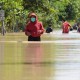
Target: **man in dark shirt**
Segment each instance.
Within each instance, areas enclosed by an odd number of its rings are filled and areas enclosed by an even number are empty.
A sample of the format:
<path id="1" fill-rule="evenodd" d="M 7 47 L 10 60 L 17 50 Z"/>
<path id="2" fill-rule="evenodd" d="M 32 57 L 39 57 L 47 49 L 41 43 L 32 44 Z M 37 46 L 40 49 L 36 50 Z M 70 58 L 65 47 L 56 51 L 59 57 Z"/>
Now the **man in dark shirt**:
<path id="1" fill-rule="evenodd" d="M 51 24 L 50 23 L 46 30 L 46 33 L 49 33 L 53 31 L 52 26 L 51 28 Z"/>

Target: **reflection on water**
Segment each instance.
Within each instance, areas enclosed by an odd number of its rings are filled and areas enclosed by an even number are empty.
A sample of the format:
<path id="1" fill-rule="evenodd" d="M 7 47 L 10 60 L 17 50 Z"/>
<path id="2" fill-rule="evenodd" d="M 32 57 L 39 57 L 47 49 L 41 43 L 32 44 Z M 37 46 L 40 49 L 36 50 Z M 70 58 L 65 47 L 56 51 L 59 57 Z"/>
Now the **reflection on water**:
<path id="1" fill-rule="evenodd" d="M 74 37 L 72 33 L 70 35 L 68 34 L 58 34 L 54 33 L 52 34 L 48 34 L 49 37 L 50 37 L 49 35 L 54 36 L 54 38 L 58 38 L 50 42 L 45 42 L 46 40 L 42 42 L 30 43 L 16 42 L 18 43 L 0 43 L 0 80 L 80 80 L 80 48 L 79 33 L 78 36 L 75 32 Z"/>
<path id="2" fill-rule="evenodd" d="M 0 63 L 1 70 L 0 74 L 2 75 L 0 78 L 2 80 L 35 80 L 35 77 L 38 80 L 49 80 L 47 79 L 52 78 L 50 77 L 55 75 L 53 75 L 55 71 L 54 68 L 55 67 L 54 64 L 54 57 L 55 49 L 53 45 L 51 44 L 47 44 L 41 43 L 43 44 L 37 43 L 29 43 L 25 44 L 19 43 L 15 44 L 17 43 L 9 43 L 11 44 L 5 43 L 4 48 L 4 61 Z M 51 49 L 53 50 L 50 50 Z"/>
<path id="3" fill-rule="evenodd" d="M 40 44 L 41 43 L 34 44 L 36 43 L 31 44 L 29 42 L 25 48 L 25 56 L 24 54 L 25 58 L 25 62 L 29 62 L 34 63 L 41 62 L 42 58 L 42 54 L 44 53 Z"/>
<path id="4" fill-rule="evenodd" d="M 54 65 L 52 66 L 50 62 L 51 62 L 51 54 L 53 58 L 53 53 L 52 55 L 51 51 L 48 51 L 51 49 L 52 45 L 50 44 L 47 45 L 49 46 L 48 48 L 46 44 L 34 43 L 30 44 L 32 43 L 27 43 L 29 44 L 25 46 L 26 50 L 25 48 L 25 53 L 26 57 L 25 55 L 25 61 L 28 62 L 32 63 L 31 67 L 29 64 L 29 66 L 25 65 L 23 69 L 24 69 L 23 77 L 27 80 L 36 80 L 34 79 L 39 80 L 48 80 L 54 73 Z M 45 53 L 47 54 L 44 54 Z"/>
<path id="5" fill-rule="evenodd" d="M 75 45 L 73 46 L 72 44 L 72 47 L 70 43 L 70 46 L 68 43 L 68 46 L 65 42 L 62 46 L 63 47 L 59 47 L 61 48 L 56 50 L 60 52 L 58 53 L 60 54 L 56 53 L 56 62 L 55 67 L 56 65 L 55 71 L 56 69 L 55 74 L 55 80 L 79 80 L 80 78 L 80 56 L 79 52 L 80 52 L 79 46 Z"/>

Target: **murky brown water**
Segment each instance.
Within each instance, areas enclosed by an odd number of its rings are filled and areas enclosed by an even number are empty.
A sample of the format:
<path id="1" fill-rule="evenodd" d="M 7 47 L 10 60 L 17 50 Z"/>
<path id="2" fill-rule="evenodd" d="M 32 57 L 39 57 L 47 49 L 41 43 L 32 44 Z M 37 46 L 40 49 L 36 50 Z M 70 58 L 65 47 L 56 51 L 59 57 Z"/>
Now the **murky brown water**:
<path id="1" fill-rule="evenodd" d="M 80 34 L 75 32 L 71 32 L 68 34 L 63 34 L 59 31 L 57 34 L 56 32 L 49 34 L 45 34 L 41 42 L 37 42 L 33 43 L 33 42 L 28 43 L 27 41 L 14 41 L 10 42 L 3 40 L 6 42 L 2 42 L 2 40 L 1 39 L 0 46 L 0 80 L 80 80 Z M 49 38 L 48 41 L 45 39 Z"/>

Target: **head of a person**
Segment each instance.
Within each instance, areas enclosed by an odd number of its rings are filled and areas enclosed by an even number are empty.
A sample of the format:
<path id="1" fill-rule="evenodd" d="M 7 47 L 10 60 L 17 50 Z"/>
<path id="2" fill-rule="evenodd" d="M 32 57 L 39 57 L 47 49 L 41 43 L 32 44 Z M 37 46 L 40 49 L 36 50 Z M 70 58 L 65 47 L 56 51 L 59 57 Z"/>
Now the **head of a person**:
<path id="1" fill-rule="evenodd" d="M 30 16 L 30 21 L 32 22 L 36 22 L 37 21 L 37 17 L 35 13 L 31 13 Z"/>
<path id="2" fill-rule="evenodd" d="M 62 22 L 65 22 L 67 20 L 63 19 L 62 18 Z"/>

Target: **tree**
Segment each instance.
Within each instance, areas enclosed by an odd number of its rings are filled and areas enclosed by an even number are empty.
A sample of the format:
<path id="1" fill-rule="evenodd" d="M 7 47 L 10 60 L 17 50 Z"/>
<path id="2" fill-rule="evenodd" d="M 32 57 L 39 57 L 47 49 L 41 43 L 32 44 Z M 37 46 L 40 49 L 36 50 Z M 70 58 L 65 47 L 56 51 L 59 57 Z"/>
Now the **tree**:
<path id="1" fill-rule="evenodd" d="M 79 7 L 80 0 L 75 0 L 77 1 L 73 0 L 0 0 L 1 4 L 2 2 L 3 7 L 2 7 L 5 11 L 5 19 L 6 27 L 9 31 L 9 29 L 11 30 L 19 24 L 25 25 L 26 23 L 26 19 L 28 18 L 28 14 L 29 12 L 33 12 L 33 11 L 37 13 L 39 17 L 39 20 L 43 22 L 44 26 L 47 26 L 49 23 L 53 25 L 57 24 L 58 21 L 62 20 L 62 18 L 64 18 L 68 20 L 78 19 L 80 16 L 80 5 Z"/>
<path id="2" fill-rule="evenodd" d="M 10 0 L 4 0 L 0 1 L 3 3 L 3 8 L 5 11 L 5 19 L 6 29 L 11 31 L 12 29 L 13 31 L 16 26 L 17 25 L 19 25 L 17 24 L 23 22 L 23 18 L 25 20 L 24 16 L 27 16 L 24 14 L 27 14 L 23 11 L 22 0 L 12 0 L 14 1 Z M 21 20 L 22 20 L 22 21 L 21 22 Z"/>

